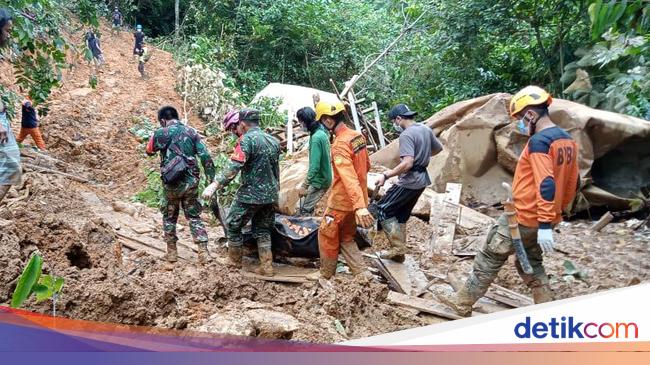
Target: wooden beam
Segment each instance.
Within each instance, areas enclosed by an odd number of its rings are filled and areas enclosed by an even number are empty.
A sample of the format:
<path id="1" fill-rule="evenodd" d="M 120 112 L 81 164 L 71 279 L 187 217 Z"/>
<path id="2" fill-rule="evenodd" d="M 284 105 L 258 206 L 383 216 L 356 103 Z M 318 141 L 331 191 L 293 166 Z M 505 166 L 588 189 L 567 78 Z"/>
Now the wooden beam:
<path id="1" fill-rule="evenodd" d="M 385 148 L 386 144 L 386 142 L 381 124 L 379 112 L 377 104 L 374 100 L 373 100 L 372 107 L 374 111 L 374 115 L 375 123 L 381 149 Z"/>
<path id="2" fill-rule="evenodd" d="M 614 216 L 608 210 L 599 220 L 599 221 L 592 225 L 593 226 L 589 229 L 594 232 L 599 232 L 607 225 L 613 220 Z"/>
<path id="3" fill-rule="evenodd" d="M 49 173 L 59 175 L 70 179 L 76 181 L 84 183 L 88 183 L 91 181 L 87 179 L 79 176 L 66 173 L 56 170 L 54 170 L 36 165 L 25 163 L 21 164 L 26 168 L 30 168 L 37 171 L 38 172 Z"/>
<path id="4" fill-rule="evenodd" d="M 505 304 L 515 308 L 523 307 L 535 304 L 534 303 L 533 299 L 525 295 L 518 293 L 495 284 L 492 284 L 487 292 L 486 291 L 485 297 Z"/>
<path id="5" fill-rule="evenodd" d="M 436 301 L 405 295 L 394 291 L 390 291 L 386 299 L 391 303 L 415 309 L 421 312 L 432 314 L 441 317 L 454 320 L 464 318 L 456 313 L 450 308 Z M 473 311 L 473 314 L 480 314 Z"/>
<path id="6" fill-rule="evenodd" d="M 444 197 L 441 198 L 438 194 L 432 199 L 431 208 L 430 222 L 433 227 L 430 246 L 433 255 L 444 255 L 451 254 L 456 226 L 460 213 L 460 197 L 463 184 L 451 183 L 446 184 L 446 191 Z"/>
<path id="7" fill-rule="evenodd" d="M 306 283 L 310 281 L 304 277 L 294 276 L 289 277 L 287 276 L 282 276 L 276 275 L 269 277 L 256 274 L 252 272 L 242 271 L 242 275 L 245 277 L 255 279 L 266 281 L 276 282 L 289 283 Z"/>
<path id="8" fill-rule="evenodd" d="M 293 122 L 291 109 L 287 109 L 287 151 L 289 155 L 293 154 Z"/>
<path id="9" fill-rule="evenodd" d="M 353 122 L 354 122 L 355 128 L 357 131 L 361 131 L 361 126 L 359 122 L 355 100 L 353 92 L 352 93 L 350 89 L 350 92 L 348 92 L 348 98 L 351 110 Z"/>

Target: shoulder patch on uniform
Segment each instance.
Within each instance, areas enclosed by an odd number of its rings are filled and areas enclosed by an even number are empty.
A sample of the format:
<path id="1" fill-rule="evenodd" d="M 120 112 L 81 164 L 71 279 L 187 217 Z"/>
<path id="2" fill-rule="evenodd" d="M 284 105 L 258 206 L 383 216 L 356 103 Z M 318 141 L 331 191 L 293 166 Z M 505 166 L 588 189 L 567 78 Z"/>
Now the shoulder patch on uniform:
<path id="1" fill-rule="evenodd" d="M 334 163 L 337 165 L 339 165 L 343 163 L 344 161 L 343 157 L 342 157 L 338 155 L 334 156 Z"/>
<path id="2" fill-rule="evenodd" d="M 361 135 L 359 135 L 354 137 L 351 141 L 351 146 L 354 153 L 358 153 L 361 150 L 366 148 L 366 142 L 365 138 Z"/>
<path id="3" fill-rule="evenodd" d="M 245 163 L 246 159 L 246 157 L 241 147 L 241 145 L 239 141 L 230 157 L 231 160 L 242 163 Z"/>
<path id="4" fill-rule="evenodd" d="M 530 138 L 528 147 L 529 149 L 529 153 L 548 153 L 553 142 L 560 140 L 572 139 L 570 135 L 565 131 L 558 127 L 552 127 L 544 130 L 534 135 Z"/>

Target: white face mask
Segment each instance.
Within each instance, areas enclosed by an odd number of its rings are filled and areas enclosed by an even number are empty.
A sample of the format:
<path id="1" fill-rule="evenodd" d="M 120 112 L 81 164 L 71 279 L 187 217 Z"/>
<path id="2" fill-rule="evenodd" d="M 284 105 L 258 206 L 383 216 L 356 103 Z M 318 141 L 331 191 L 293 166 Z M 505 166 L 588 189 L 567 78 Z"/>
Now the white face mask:
<path id="1" fill-rule="evenodd" d="M 398 133 L 402 133 L 404 130 L 397 122 L 397 120 L 394 120 L 393 122 L 393 126 L 394 130 Z"/>

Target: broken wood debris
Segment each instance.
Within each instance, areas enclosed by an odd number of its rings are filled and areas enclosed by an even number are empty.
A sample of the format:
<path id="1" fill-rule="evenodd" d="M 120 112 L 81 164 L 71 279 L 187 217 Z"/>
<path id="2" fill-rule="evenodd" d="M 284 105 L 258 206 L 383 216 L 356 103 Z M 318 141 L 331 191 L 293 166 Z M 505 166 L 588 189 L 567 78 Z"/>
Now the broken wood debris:
<path id="1" fill-rule="evenodd" d="M 594 232 L 599 232 L 607 225 L 613 220 L 614 216 L 608 210 L 595 224 L 591 225 L 593 226 L 589 229 Z"/>
<path id="2" fill-rule="evenodd" d="M 431 252 L 438 255 L 451 253 L 452 249 L 455 232 L 460 213 L 460 197 L 462 188 L 462 184 L 452 183 L 447 183 L 444 196 L 435 194 L 431 202 L 430 221 L 433 226 L 433 230 L 431 240 Z"/>
<path id="3" fill-rule="evenodd" d="M 420 298 L 407 295 L 393 291 L 390 291 L 388 295 L 387 300 L 391 303 L 415 309 L 422 312 L 453 320 L 464 318 L 455 313 L 454 311 L 443 304 L 433 300 Z M 475 312 L 472 314 L 481 314 L 476 312 Z"/>
<path id="4" fill-rule="evenodd" d="M 58 175 L 80 182 L 84 183 L 88 183 L 91 181 L 87 179 L 76 175 L 75 175 L 51 169 L 36 165 L 29 164 L 27 163 L 22 163 L 23 167 L 29 168 L 34 170 L 38 172 L 55 174 Z"/>

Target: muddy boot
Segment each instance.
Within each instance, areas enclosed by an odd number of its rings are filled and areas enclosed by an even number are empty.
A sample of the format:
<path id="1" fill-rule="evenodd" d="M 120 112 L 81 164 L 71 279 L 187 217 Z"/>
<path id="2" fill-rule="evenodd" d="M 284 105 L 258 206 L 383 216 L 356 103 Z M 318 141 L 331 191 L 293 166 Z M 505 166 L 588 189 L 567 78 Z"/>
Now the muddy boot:
<path id="1" fill-rule="evenodd" d="M 320 263 L 320 277 L 329 280 L 336 273 L 337 263 L 338 260 L 336 259 L 325 258 L 321 258 Z"/>
<path id="2" fill-rule="evenodd" d="M 459 315 L 463 317 L 471 317 L 472 313 L 472 308 L 476 301 L 484 294 L 474 283 L 477 281 L 471 273 L 467 280 L 454 295 L 449 296 L 445 295 L 439 295 L 437 296 L 440 301 L 454 310 Z"/>
<path id="3" fill-rule="evenodd" d="M 357 244 L 354 242 L 345 242 L 341 244 L 341 252 L 347 263 L 350 269 L 352 274 L 356 276 L 363 275 L 366 270 L 363 261 L 361 253 L 358 248 Z"/>
<path id="4" fill-rule="evenodd" d="M 536 304 L 538 304 L 553 301 L 553 297 L 552 292 L 549 285 L 548 284 L 544 284 L 542 285 L 531 288 L 533 296 L 534 302 Z"/>
<path id="5" fill-rule="evenodd" d="M 178 261 L 177 245 L 176 242 L 167 242 L 167 252 L 165 256 L 164 255 L 164 260 L 165 260 L 171 263 L 174 263 Z"/>
<path id="6" fill-rule="evenodd" d="M 381 222 L 382 227 L 385 232 L 388 239 L 391 244 L 391 249 L 386 253 L 379 255 L 383 259 L 388 259 L 402 264 L 405 260 L 406 246 L 406 237 L 405 224 L 398 223 L 396 218 L 391 218 Z"/>
<path id="7" fill-rule="evenodd" d="M 209 264 L 212 260 L 207 247 L 207 242 L 199 242 L 197 243 L 198 247 L 197 255 L 198 257 L 198 261 L 200 265 L 205 265 Z"/>
<path id="8" fill-rule="evenodd" d="M 229 259 L 228 264 L 229 266 L 241 268 L 242 264 L 243 248 L 241 245 L 233 245 L 230 241 L 228 244 L 228 257 Z"/>
<path id="9" fill-rule="evenodd" d="M 258 251 L 260 260 L 260 266 L 254 272 L 259 275 L 264 276 L 270 277 L 274 275 L 273 268 L 272 264 L 273 258 L 272 252 L 270 247 L 258 247 Z"/>

